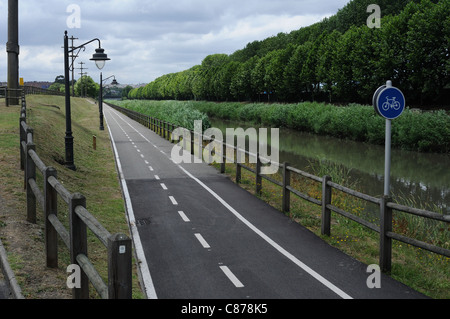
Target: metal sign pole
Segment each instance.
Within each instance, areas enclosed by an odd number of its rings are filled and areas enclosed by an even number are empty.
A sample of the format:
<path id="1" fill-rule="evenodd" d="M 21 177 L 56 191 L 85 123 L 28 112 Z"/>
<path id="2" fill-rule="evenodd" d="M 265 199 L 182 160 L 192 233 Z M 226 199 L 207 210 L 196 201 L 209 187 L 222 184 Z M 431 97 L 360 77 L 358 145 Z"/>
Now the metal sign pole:
<path id="1" fill-rule="evenodd" d="M 403 93 L 392 85 L 392 81 L 387 81 L 385 85 L 377 89 L 373 97 L 373 105 L 377 114 L 386 119 L 385 144 L 385 165 L 384 196 L 390 196 L 390 176 L 391 164 L 392 124 L 392 120 L 398 118 L 404 111 L 406 105 L 406 101 Z"/>
<path id="2" fill-rule="evenodd" d="M 391 135 L 392 121 L 388 119 L 386 119 L 385 148 L 385 167 L 384 188 L 384 195 L 386 196 L 390 196 L 390 181 L 391 159 Z"/>
<path id="3" fill-rule="evenodd" d="M 392 134 L 392 123 L 391 119 L 386 119 L 385 145 L 385 174 L 384 189 L 384 193 L 385 197 L 390 195 L 390 181 L 391 161 L 391 150 L 392 138 L 391 140 Z M 392 81 L 387 81 L 386 86 L 386 88 L 392 88 Z"/>

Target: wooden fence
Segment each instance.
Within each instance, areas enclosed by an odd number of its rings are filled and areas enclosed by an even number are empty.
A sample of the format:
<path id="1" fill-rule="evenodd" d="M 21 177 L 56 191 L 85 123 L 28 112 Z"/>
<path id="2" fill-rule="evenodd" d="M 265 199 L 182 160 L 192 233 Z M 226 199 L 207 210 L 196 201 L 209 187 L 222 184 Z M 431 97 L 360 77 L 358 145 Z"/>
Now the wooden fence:
<path id="1" fill-rule="evenodd" d="M 241 179 L 241 169 L 243 168 L 255 174 L 256 194 L 261 194 L 262 178 L 281 187 L 283 193 L 282 200 L 282 210 L 286 213 L 290 211 L 291 193 L 322 208 L 321 228 L 321 234 L 331 236 L 331 212 L 334 212 L 352 220 L 379 234 L 379 267 L 384 272 L 391 272 L 392 250 L 392 241 L 397 240 L 405 243 L 443 256 L 450 257 L 450 250 L 418 240 L 393 232 L 393 210 L 406 213 L 441 222 L 450 223 L 450 215 L 445 215 L 425 210 L 410 207 L 393 202 L 391 197 L 377 198 L 348 188 L 333 182 L 330 176 L 319 177 L 300 170 L 285 163 L 276 163 L 282 171 L 282 182 L 276 180 L 270 176 L 261 174 L 261 164 L 259 154 L 254 154 L 223 142 L 222 155 L 221 173 L 225 173 L 225 163 L 231 160 L 236 166 L 236 182 L 239 183 Z M 342 209 L 332 205 L 332 199 L 333 189 L 378 206 L 380 214 L 380 225 L 375 224 Z M 166 139 L 171 140 L 171 134 L 177 127 L 171 123 L 158 119 L 124 108 L 108 103 L 112 107 L 117 110 L 154 131 Z M 294 174 L 321 184 L 322 188 L 322 195 L 320 200 L 312 197 L 292 187 L 291 182 Z M 256 169 L 242 163 L 226 157 L 225 147 L 233 147 L 236 153 L 241 152 L 257 158 Z M 195 139 L 191 137 L 190 141 L 184 141 L 183 147 L 194 155 Z M 204 136 L 200 136 L 196 141 L 203 141 Z M 192 137 L 196 132 L 190 131 Z M 205 140 L 212 140 L 209 136 Z"/>
<path id="2" fill-rule="evenodd" d="M 7 107 L 11 104 L 10 100 L 19 100 L 19 102 L 21 98 L 20 98 L 23 93 L 28 94 L 51 95 L 56 95 L 63 96 L 64 92 L 55 91 L 31 86 L 22 86 L 21 85 L 19 89 L 9 89 L 9 88 L 5 86 L 1 86 L 0 89 L 0 98 L 5 98 L 5 103 Z"/>
<path id="3" fill-rule="evenodd" d="M 74 299 L 89 299 L 89 280 L 103 299 L 131 299 L 132 293 L 132 281 L 131 277 L 132 267 L 132 246 L 131 239 L 123 234 L 110 234 L 95 218 L 86 208 L 86 199 L 83 195 L 76 193 L 72 194 L 57 180 L 57 171 L 52 167 L 47 167 L 38 156 L 33 141 L 33 130 L 26 122 L 26 105 L 25 97 L 23 93 L 20 120 L 20 162 L 21 168 L 24 172 L 24 186 L 26 190 L 27 214 L 27 222 L 36 223 L 36 208 L 38 202 L 44 213 L 45 223 L 45 246 L 47 267 L 58 268 L 58 234 L 70 252 L 71 263 L 81 268 L 80 288 L 72 288 L 72 295 Z M 87 228 L 89 228 L 107 249 L 108 265 L 108 284 L 105 283 L 91 262 L 88 257 Z M 69 216 L 69 231 L 58 218 L 58 196 L 67 204 Z M 43 190 L 40 189 L 36 181 L 36 171 L 41 173 L 43 177 Z"/>

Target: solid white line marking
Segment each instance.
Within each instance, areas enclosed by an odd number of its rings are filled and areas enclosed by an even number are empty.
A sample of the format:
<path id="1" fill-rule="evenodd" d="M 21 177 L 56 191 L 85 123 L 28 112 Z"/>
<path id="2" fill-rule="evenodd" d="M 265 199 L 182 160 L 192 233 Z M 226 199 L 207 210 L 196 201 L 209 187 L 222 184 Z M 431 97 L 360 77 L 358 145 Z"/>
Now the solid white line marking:
<path id="1" fill-rule="evenodd" d="M 185 214 L 183 211 L 178 211 L 179 216 L 180 215 L 184 222 L 190 222 L 190 220 Z"/>
<path id="2" fill-rule="evenodd" d="M 204 248 L 206 249 L 211 248 L 209 244 L 206 241 L 201 234 L 197 233 L 196 232 L 195 236 L 199 241 L 203 247 Z"/>
<path id="3" fill-rule="evenodd" d="M 123 173 L 120 160 L 118 153 L 111 130 L 109 128 L 109 133 L 112 144 L 115 157 L 125 200 L 128 221 L 136 251 L 136 256 L 138 261 L 144 288 L 146 294 L 149 299 L 158 299 L 155 289 L 145 256 L 142 243 L 136 226 L 136 222 L 132 205 L 131 200 L 125 179 Z M 105 115 L 105 121 L 108 127 L 109 127 L 108 121 Z M 117 125 L 121 128 L 120 124 L 112 117 L 113 120 L 116 121 Z M 110 114 L 107 111 L 106 114 Z"/>
<path id="4" fill-rule="evenodd" d="M 163 183 L 160 184 L 163 189 L 164 190 L 168 190 L 167 186 Z"/>
<path id="5" fill-rule="evenodd" d="M 173 205 L 178 205 L 178 204 L 174 197 L 173 196 L 169 196 L 169 198 L 171 201 Z"/>
<path id="6" fill-rule="evenodd" d="M 220 266 L 220 268 L 225 274 L 232 282 L 237 288 L 241 288 L 245 286 L 239 281 L 239 280 L 231 271 L 227 266 Z"/>

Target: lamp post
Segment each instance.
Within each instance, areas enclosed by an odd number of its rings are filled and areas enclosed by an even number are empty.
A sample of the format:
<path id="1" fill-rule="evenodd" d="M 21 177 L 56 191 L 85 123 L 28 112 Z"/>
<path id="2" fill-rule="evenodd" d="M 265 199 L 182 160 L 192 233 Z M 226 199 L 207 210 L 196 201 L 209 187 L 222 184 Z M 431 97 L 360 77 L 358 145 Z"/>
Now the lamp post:
<path id="1" fill-rule="evenodd" d="M 96 52 L 91 60 L 94 60 L 98 68 L 103 68 L 107 60 L 110 60 L 104 52 L 104 51 L 101 47 L 101 43 L 99 39 L 96 38 L 85 43 L 77 47 L 73 47 L 73 45 L 69 51 L 68 39 L 68 35 L 66 30 L 65 32 L 64 39 L 64 53 L 65 97 L 66 123 L 65 148 L 65 163 L 66 167 L 70 169 L 75 171 L 76 167 L 74 163 L 73 140 L 71 121 L 70 89 L 69 72 L 71 66 L 69 64 L 69 54 L 74 52 L 75 50 L 79 50 L 84 49 L 86 45 L 95 41 L 98 41 L 99 45 L 99 48 L 95 50 Z M 73 64 L 78 54 L 72 58 L 72 62 Z"/>
<path id="2" fill-rule="evenodd" d="M 100 49 L 96 49 L 96 52 L 90 60 L 95 61 L 97 67 L 100 71 L 103 69 L 106 60 L 109 60 L 103 49 L 99 48 Z M 102 131 L 104 130 L 103 117 L 103 113 L 102 96 L 103 92 L 102 87 L 102 72 L 100 72 L 100 82 L 99 103 L 100 123 L 100 130 Z"/>
<path id="3" fill-rule="evenodd" d="M 104 130 L 103 115 L 103 82 L 113 77 L 114 77 L 114 80 L 112 82 L 113 85 L 117 85 L 118 84 L 116 80 L 114 75 L 107 78 L 103 80 L 102 73 L 101 71 L 100 76 L 100 85 L 99 100 L 99 104 L 100 122 L 100 130 L 102 131 Z"/>

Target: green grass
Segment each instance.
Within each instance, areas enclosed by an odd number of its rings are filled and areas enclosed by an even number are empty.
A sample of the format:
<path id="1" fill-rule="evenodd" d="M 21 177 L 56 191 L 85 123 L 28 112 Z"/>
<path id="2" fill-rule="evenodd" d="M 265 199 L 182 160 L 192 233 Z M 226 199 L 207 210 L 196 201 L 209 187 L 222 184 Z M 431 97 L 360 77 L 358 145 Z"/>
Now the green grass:
<path id="1" fill-rule="evenodd" d="M 190 102 L 184 103 L 175 103 L 171 101 L 140 101 L 132 100 L 134 101 L 125 100 L 123 101 L 108 101 L 108 103 L 122 107 L 159 119 L 166 121 L 178 127 L 183 127 L 194 131 L 194 120 L 201 120 L 203 123 L 203 129 L 205 130 L 211 126 L 208 117 L 203 113 L 195 109 Z"/>
<path id="2" fill-rule="evenodd" d="M 77 170 L 73 171 L 66 169 L 64 165 L 65 143 L 65 116 L 64 97 L 33 95 L 26 96 L 27 104 L 27 122 L 34 130 L 34 142 L 36 146 L 36 152 L 46 165 L 54 167 L 58 173 L 58 178 L 67 190 L 71 193 L 82 193 L 87 199 L 87 208 L 93 215 L 111 234 L 122 233 L 129 235 L 129 230 L 126 218 L 124 203 L 118 178 L 113 154 L 107 129 L 103 132 L 99 131 L 98 106 L 90 103 L 84 99 L 72 98 L 72 127 L 74 139 L 74 157 Z M 7 156 L 9 161 L 14 160 L 17 168 L 19 161 L 18 147 L 19 143 L 18 138 L 19 108 L 0 108 L 0 145 L 2 152 L 0 159 Z M 105 282 L 107 282 L 107 254 L 106 249 L 90 230 L 88 233 L 88 255 Z M 17 169 L 10 174 L 2 174 L 1 178 L 6 181 L 7 191 L 14 193 L 19 200 L 26 200 L 18 185 L 23 182 L 23 173 Z M 68 278 L 65 269 L 70 262 L 69 251 L 61 241 L 59 262 L 62 268 L 63 277 Z M 68 229 L 68 218 L 67 205 L 59 198 L 58 205 L 58 217 Z M 139 286 L 136 270 L 133 270 L 133 298 L 144 298 Z M 38 208 L 37 223 L 43 225 L 42 211 Z M 42 177 L 38 170 L 37 177 L 38 185 L 42 185 Z M 92 298 L 99 297 L 91 285 Z M 93 135 L 96 135 L 96 150 L 93 149 Z M 66 288 L 64 282 L 54 284 Z M 37 246 L 36 249 L 44 249 L 43 242 L 41 247 Z M 0 162 L 3 167 L 9 164 Z"/>

